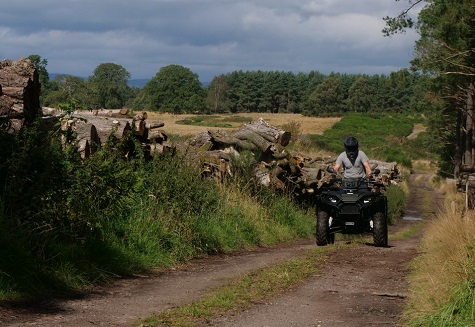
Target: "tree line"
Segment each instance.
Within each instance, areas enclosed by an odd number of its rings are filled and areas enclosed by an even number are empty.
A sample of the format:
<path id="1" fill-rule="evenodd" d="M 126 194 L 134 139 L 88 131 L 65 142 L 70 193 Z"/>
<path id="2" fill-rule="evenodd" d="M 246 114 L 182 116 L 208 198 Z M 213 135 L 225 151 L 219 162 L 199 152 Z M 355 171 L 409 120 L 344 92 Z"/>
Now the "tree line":
<path id="1" fill-rule="evenodd" d="M 219 113 L 260 112 L 283 113 L 299 113 L 309 116 L 318 116 L 339 115 L 349 112 L 395 112 L 422 111 L 427 104 L 423 94 L 427 80 L 425 76 L 404 69 L 385 75 L 347 74 L 333 73 L 326 75 L 317 71 L 295 73 L 279 71 L 237 71 L 217 76 L 204 88 L 197 74 L 180 65 L 163 66 L 143 88 L 132 87 L 127 84 L 131 74 L 123 67 L 113 63 L 104 63 L 97 66 L 92 75 L 86 79 L 68 75 L 58 75 L 50 81 L 46 67 L 48 61 L 37 55 L 33 55 L 29 57 L 39 68 L 42 86 L 41 100 L 43 106 L 60 107 L 66 105 L 92 110 L 97 108 L 112 109 L 127 107 L 136 110 L 158 111 L 177 114 L 188 113 L 210 114 Z"/>

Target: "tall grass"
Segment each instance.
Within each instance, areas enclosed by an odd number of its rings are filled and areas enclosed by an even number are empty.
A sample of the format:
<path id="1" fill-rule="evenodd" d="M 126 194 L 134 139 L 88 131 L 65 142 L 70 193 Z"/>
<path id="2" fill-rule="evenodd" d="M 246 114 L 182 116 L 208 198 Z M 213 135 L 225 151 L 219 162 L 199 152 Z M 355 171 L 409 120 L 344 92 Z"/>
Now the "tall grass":
<path id="1" fill-rule="evenodd" d="M 168 267 L 196 256 L 270 244 L 313 235 L 314 217 L 294 204 L 290 198 L 261 190 L 247 180 L 239 181 L 236 187 L 218 185 L 213 180 L 200 178 L 200 171 L 182 156 L 157 157 L 151 161 L 142 160 L 138 144 L 135 158 L 125 160 L 122 156 L 121 143 L 113 140 L 88 160 L 80 161 L 75 154 L 59 147 L 54 137 L 33 130 L 13 140 L 9 137 L 10 146 L 1 148 L 2 166 L 2 187 L 0 194 L 0 299 L 15 299 L 42 296 L 55 293 L 82 290 L 93 283 L 145 270 Z M 250 160 L 240 168 L 244 172 L 252 172 Z"/>
<path id="2" fill-rule="evenodd" d="M 429 224 L 421 246 L 421 255 L 413 262 L 413 273 L 410 280 L 412 290 L 405 313 L 404 321 L 407 326 L 473 326 L 475 319 L 475 296 L 474 292 L 475 278 L 475 213 L 463 211 L 463 197 L 452 189 L 448 194 L 445 209 Z"/>
<path id="3" fill-rule="evenodd" d="M 401 217 L 404 212 L 408 199 L 408 192 L 404 190 L 404 185 L 392 185 L 388 187 L 385 194 L 388 199 L 388 223 L 393 224 Z"/>

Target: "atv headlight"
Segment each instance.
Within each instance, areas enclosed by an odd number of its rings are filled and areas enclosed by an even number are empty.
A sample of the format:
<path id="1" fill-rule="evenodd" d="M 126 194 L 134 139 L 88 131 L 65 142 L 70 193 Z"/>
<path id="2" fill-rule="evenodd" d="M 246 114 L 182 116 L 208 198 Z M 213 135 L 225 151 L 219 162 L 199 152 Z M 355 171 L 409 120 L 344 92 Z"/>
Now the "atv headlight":
<path id="1" fill-rule="evenodd" d="M 367 198 L 363 198 L 363 204 L 368 204 L 374 201 L 374 198 L 372 197 L 365 197 Z"/>
<path id="2" fill-rule="evenodd" d="M 325 202 L 331 205 L 333 205 L 337 204 L 338 200 L 338 198 L 333 196 L 325 196 L 324 199 Z"/>
<path id="3" fill-rule="evenodd" d="M 332 203 L 337 203 L 338 199 L 335 197 L 328 197 L 327 200 Z"/>

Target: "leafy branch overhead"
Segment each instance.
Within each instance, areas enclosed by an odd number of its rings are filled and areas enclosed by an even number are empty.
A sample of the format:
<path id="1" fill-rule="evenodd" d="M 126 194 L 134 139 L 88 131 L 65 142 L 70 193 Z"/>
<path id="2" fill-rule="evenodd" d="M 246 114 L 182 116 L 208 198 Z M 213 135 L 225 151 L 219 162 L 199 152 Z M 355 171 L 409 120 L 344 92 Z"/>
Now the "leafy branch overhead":
<path id="1" fill-rule="evenodd" d="M 382 31 L 385 36 L 389 36 L 400 33 L 405 33 L 406 29 L 414 27 L 414 20 L 409 15 L 410 11 L 416 6 L 424 0 L 417 0 L 415 1 L 409 0 L 409 7 L 400 12 L 398 16 L 394 17 L 387 16 L 382 19 L 386 22 L 386 27 L 384 27 Z M 395 0 L 398 1 L 400 0 Z"/>

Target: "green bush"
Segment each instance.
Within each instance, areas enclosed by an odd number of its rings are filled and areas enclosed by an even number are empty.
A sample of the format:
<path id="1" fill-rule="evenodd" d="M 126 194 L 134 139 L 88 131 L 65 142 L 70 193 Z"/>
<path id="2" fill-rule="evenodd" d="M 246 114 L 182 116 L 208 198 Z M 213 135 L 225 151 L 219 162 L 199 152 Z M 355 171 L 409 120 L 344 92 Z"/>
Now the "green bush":
<path id="1" fill-rule="evenodd" d="M 242 161 L 235 167 L 244 177 L 235 179 L 237 187 L 219 185 L 210 179 L 202 179 L 198 167 L 187 163 L 187 159 L 178 155 L 157 157 L 150 161 L 145 161 L 139 147 L 126 159 L 123 155 L 123 143 L 110 138 L 105 146 L 88 159 L 80 160 L 74 148 L 63 149 L 54 135 L 47 135 L 33 128 L 16 138 L 1 135 L 3 143 L 0 148 L 1 162 L 0 168 L 3 188 L 0 192 L 0 270 L 6 274 L 0 274 L 0 298 L 6 299 L 31 297 L 83 288 L 91 283 L 152 268 L 167 267 L 205 253 L 215 253 L 251 246 L 258 246 L 313 234 L 313 216 L 300 209 L 286 197 L 264 191 L 249 180 L 255 160 L 251 154 L 241 156 Z"/>
<path id="2" fill-rule="evenodd" d="M 312 135 L 311 138 L 316 147 L 336 153 L 343 152 L 343 140 L 349 136 L 354 136 L 360 141 L 360 149 L 364 151 L 370 159 L 376 159 L 390 162 L 394 161 L 409 168 L 412 167 L 412 160 L 423 158 L 434 158 L 433 151 L 437 151 L 432 147 L 424 146 L 431 142 L 424 136 L 413 141 L 409 141 L 405 138 L 412 132 L 414 124 L 419 122 L 423 122 L 423 118 L 417 118 L 412 116 L 401 114 L 383 114 L 377 115 L 355 114 L 350 114 L 334 125 L 332 129 L 326 130 L 323 135 Z"/>
<path id="3" fill-rule="evenodd" d="M 385 193 L 388 199 L 388 224 L 394 224 L 402 215 L 406 206 L 408 196 L 400 186 L 396 185 L 392 185 L 386 189 L 386 193 Z"/>

